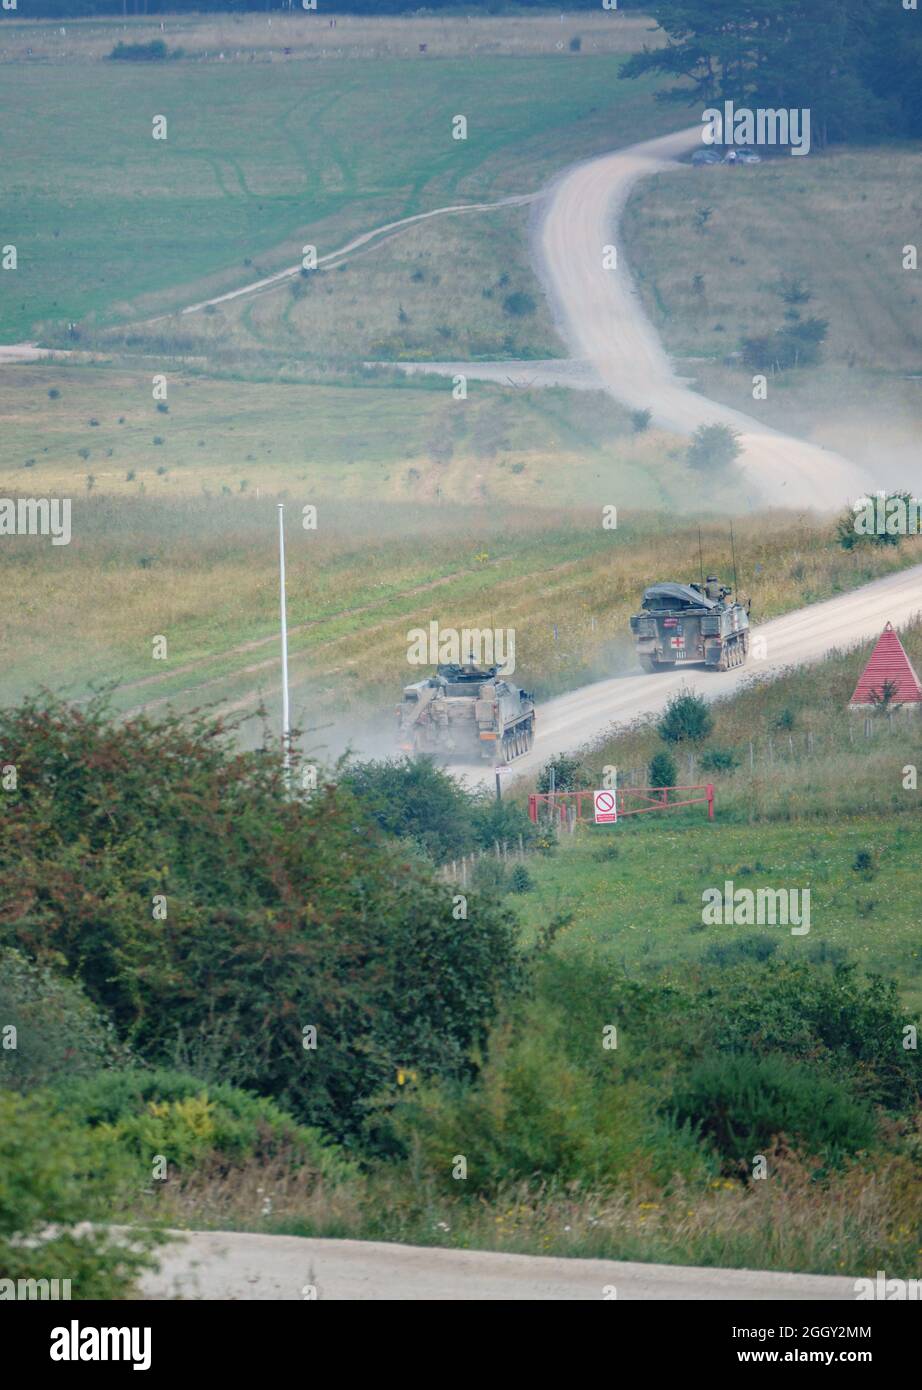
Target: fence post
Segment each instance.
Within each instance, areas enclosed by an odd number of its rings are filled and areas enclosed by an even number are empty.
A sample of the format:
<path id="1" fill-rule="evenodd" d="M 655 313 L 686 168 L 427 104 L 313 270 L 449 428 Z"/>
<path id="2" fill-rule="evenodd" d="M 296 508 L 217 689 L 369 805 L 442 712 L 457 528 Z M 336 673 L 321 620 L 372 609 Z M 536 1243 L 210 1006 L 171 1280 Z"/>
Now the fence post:
<path id="1" fill-rule="evenodd" d="M 708 815 L 709 820 L 714 820 L 714 791 L 713 784 L 708 783 L 707 786 L 707 793 Z"/>
<path id="2" fill-rule="evenodd" d="M 754 748 L 753 743 L 750 739 L 749 744 L 749 753 L 750 767 L 751 773 L 754 769 Z"/>

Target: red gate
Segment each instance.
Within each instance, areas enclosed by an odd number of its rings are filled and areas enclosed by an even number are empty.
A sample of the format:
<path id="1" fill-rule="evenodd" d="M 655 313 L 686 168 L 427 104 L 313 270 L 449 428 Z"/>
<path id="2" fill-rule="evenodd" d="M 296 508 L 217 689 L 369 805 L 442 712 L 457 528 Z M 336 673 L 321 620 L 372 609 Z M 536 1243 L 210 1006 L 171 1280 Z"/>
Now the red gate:
<path id="1" fill-rule="evenodd" d="M 706 804 L 710 821 L 714 819 L 714 784 L 700 784 L 695 786 L 676 786 L 657 788 L 641 788 L 621 787 L 617 789 L 617 818 L 698 804 Z M 551 817 L 558 816 L 564 824 L 569 818 L 569 806 L 575 805 L 577 822 L 594 822 L 594 790 L 579 790 L 529 795 L 528 813 L 532 823 L 537 823 L 541 806 L 545 806 Z M 676 799 L 669 794 L 703 793 Z M 587 799 L 589 805 L 585 814 L 583 807 Z"/>

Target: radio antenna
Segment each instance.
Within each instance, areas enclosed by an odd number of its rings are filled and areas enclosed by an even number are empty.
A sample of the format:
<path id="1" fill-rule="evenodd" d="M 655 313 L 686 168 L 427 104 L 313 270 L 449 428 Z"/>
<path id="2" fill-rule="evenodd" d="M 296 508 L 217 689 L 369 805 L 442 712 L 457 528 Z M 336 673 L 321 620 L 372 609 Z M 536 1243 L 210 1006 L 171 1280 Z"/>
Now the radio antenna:
<path id="1" fill-rule="evenodd" d="M 699 524 L 698 529 L 699 563 L 699 573 L 701 585 L 703 590 L 704 582 L 703 562 L 702 545 L 701 528 Z"/>
<path id="2" fill-rule="evenodd" d="M 734 577 L 734 600 L 739 603 L 739 595 L 737 569 L 735 553 L 733 526 L 731 520 L 730 527 L 731 553 L 732 557 Z"/>

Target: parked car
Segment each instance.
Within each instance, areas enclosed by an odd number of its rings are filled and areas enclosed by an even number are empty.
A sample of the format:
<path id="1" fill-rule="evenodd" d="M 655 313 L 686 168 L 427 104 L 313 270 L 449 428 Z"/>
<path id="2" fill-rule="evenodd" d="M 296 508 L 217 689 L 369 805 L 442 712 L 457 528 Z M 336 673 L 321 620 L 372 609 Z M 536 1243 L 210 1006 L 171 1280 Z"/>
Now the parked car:
<path id="1" fill-rule="evenodd" d="M 750 148 L 742 147 L 737 152 L 737 158 L 738 162 L 746 164 L 758 164 L 762 162 L 762 156 Z"/>
<path id="2" fill-rule="evenodd" d="M 691 160 L 692 164 L 697 166 L 706 165 L 714 165 L 722 162 L 722 157 L 715 149 L 697 149 L 693 154 Z"/>

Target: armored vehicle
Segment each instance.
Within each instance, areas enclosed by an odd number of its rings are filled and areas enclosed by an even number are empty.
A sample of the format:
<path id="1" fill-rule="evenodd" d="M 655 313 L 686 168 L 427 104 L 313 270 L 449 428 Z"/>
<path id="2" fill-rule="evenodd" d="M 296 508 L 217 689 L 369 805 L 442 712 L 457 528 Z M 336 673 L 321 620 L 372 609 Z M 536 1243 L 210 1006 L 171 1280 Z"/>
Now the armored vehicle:
<path id="1" fill-rule="evenodd" d="M 731 589 L 720 584 L 716 576 L 709 575 L 705 583 L 682 584 L 664 581 L 644 590 L 641 612 L 631 617 L 630 626 L 636 638 L 637 652 L 642 667 L 649 672 L 671 670 L 692 664 L 701 664 L 721 672 L 743 664 L 749 651 L 749 604 L 731 600 Z"/>
<path id="2" fill-rule="evenodd" d="M 401 704 L 397 707 L 399 721 L 398 746 L 405 753 L 426 753 L 446 761 L 464 762 L 482 758 L 498 764 L 510 761 L 529 750 L 534 740 L 535 708 L 532 695 L 504 678 L 498 666 L 456 665 L 439 665 L 435 675 L 405 687 Z"/>

